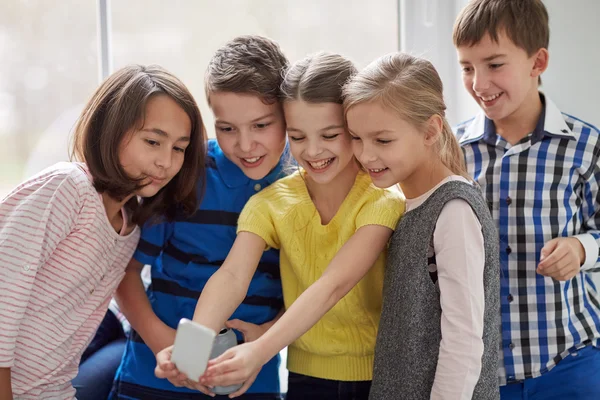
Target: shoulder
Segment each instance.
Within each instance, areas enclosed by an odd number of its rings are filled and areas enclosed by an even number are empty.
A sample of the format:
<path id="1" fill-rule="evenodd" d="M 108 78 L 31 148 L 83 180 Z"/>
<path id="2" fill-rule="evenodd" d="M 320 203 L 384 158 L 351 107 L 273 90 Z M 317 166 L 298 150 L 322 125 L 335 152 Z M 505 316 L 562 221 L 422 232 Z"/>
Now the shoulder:
<path id="1" fill-rule="evenodd" d="M 31 177 L 17 187 L 13 192 L 26 194 L 43 193 L 50 195 L 54 198 L 68 197 L 74 199 L 82 198 L 94 190 L 91 178 L 86 174 L 85 164 L 66 162 L 61 162 L 47 168 L 35 175 Z"/>
<path id="2" fill-rule="evenodd" d="M 595 126 L 576 117 L 563 112 L 561 112 L 565 122 L 578 140 L 583 140 L 593 142 L 594 144 L 598 143 L 600 136 L 600 130 Z"/>
<path id="3" fill-rule="evenodd" d="M 289 202 L 295 203 L 300 197 L 300 193 L 306 192 L 304 180 L 300 172 L 295 172 L 290 175 L 284 177 L 274 182 L 260 192 L 252 197 L 263 199 L 268 199 L 276 201 Z"/>
<path id="4" fill-rule="evenodd" d="M 362 205 L 367 204 L 375 204 L 382 207 L 392 207 L 399 208 L 404 212 L 405 199 L 401 191 L 397 187 L 383 188 L 379 188 L 373 184 L 368 174 L 359 171 L 356 188 L 359 199 L 358 203 Z"/>
<path id="5" fill-rule="evenodd" d="M 469 119 L 460 123 L 453 127 L 453 131 L 457 139 L 458 140 L 459 140 L 464 136 L 468 129 L 474 122 L 475 121 L 475 117 L 473 117 Z"/>

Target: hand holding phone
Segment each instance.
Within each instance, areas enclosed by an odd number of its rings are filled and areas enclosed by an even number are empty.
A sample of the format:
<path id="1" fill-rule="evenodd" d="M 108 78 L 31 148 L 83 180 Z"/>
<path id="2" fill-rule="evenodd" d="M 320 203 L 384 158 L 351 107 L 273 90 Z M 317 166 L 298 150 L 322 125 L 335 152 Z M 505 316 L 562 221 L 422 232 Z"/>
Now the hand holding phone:
<path id="1" fill-rule="evenodd" d="M 172 354 L 171 360 L 176 366 L 179 371 L 185 373 L 190 380 L 198 383 L 200 376 L 204 375 L 211 353 L 216 333 L 212 330 L 200 324 L 185 318 L 179 321 Z"/>

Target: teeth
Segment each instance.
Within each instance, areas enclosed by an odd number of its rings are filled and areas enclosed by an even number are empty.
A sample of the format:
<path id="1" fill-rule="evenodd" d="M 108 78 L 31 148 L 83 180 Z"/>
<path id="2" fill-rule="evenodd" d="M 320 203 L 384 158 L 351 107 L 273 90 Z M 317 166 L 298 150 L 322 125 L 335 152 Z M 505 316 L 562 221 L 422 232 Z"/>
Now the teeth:
<path id="1" fill-rule="evenodd" d="M 378 169 L 370 169 L 368 170 L 374 173 L 377 173 L 385 170 L 387 168 L 382 168 Z"/>
<path id="2" fill-rule="evenodd" d="M 329 165 L 334 159 L 335 158 L 332 158 L 328 159 L 315 162 L 312 162 L 308 161 L 309 164 L 312 168 L 317 170 L 322 169 Z"/>
<path id="3" fill-rule="evenodd" d="M 242 159 L 248 163 L 256 163 L 259 159 L 260 161 L 261 157 L 256 157 L 252 158 L 244 158 Z"/>
<path id="4" fill-rule="evenodd" d="M 480 97 L 482 100 L 488 102 L 494 100 L 499 97 L 502 93 L 499 93 L 492 96 L 486 97 Z"/>

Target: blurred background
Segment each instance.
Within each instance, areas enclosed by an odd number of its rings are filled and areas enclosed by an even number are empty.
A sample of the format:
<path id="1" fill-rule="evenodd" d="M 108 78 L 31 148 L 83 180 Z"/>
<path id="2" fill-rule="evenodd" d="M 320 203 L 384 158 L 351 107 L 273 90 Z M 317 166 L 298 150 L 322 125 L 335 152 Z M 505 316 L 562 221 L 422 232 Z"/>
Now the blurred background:
<path id="1" fill-rule="evenodd" d="M 156 0 L 64 0 L 53 2 L 42 0 L 2 0 L 0 7 L 0 175 L 0 199 L 22 180 L 57 161 L 68 159 L 68 145 L 71 129 L 82 107 L 104 75 L 129 63 L 158 63 L 169 69 L 186 83 L 199 102 L 210 136 L 214 136 L 213 119 L 204 97 L 203 76 L 208 61 L 215 50 L 238 34 L 262 34 L 277 40 L 292 62 L 319 50 L 338 52 L 350 58 L 361 68 L 380 55 L 399 50 L 426 57 L 433 62 L 443 79 L 450 123 L 456 124 L 476 112 L 478 108 L 463 89 L 451 35 L 454 18 L 468 0 L 228 0 L 174 0 L 167 2 Z M 600 89 L 599 50 L 600 26 L 595 20 L 600 13 L 600 0 L 545 0 L 551 23 L 550 67 L 544 75 L 544 89 L 563 110 L 596 125 L 600 124 L 598 93 Z"/>

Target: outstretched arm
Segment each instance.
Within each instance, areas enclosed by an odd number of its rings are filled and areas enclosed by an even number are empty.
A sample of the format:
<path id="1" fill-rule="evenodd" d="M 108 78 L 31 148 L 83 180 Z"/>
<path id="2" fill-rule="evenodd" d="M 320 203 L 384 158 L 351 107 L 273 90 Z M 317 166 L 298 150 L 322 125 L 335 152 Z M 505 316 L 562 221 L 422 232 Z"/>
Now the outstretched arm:
<path id="1" fill-rule="evenodd" d="M 262 336 L 254 342 L 235 347 L 209 363 L 209 368 L 200 382 L 207 385 L 227 385 L 245 382 L 244 386 L 232 395 L 237 396 L 245 392 L 262 366 L 280 351 L 305 333 L 361 280 L 374 264 L 386 245 L 393 231 L 389 228 L 377 225 L 368 225 L 359 228 L 337 253 L 322 276 L 303 293 L 274 325 Z"/>
<path id="2" fill-rule="evenodd" d="M 257 235 L 246 232 L 240 232 L 237 237 L 224 263 L 208 281 L 203 290 L 197 304 L 194 315 L 193 320 L 217 332 L 223 328 L 225 321 L 229 318 L 244 299 L 253 276 L 266 245 L 264 240 Z M 158 378 L 166 378 L 176 386 L 185 386 L 197 389 L 208 395 L 206 387 L 189 382 L 183 374 L 179 372 L 171 361 L 172 345 L 157 353 L 157 365 L 155 373 Z"/>

